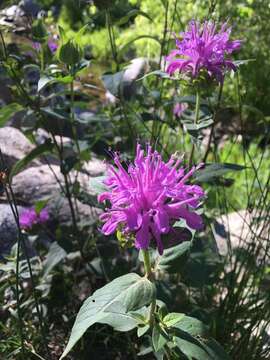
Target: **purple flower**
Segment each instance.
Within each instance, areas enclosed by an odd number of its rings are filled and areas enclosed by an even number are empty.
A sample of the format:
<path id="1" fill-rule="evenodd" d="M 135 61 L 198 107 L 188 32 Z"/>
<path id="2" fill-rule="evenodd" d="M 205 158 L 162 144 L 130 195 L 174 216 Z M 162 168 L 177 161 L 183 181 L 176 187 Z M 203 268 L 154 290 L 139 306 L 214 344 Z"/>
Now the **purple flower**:
<path id="1" fill-rule="evenodd" d="M 49 214 L 47 209 L 46 208 L 42 209 L 38 214 L 34 208 L 24 210 L 20 215 L 19 218 L 19 222 L 22 229 L 26 230 L 30 230 L 34 225 L 46 223 L 49 219 Z"/>
<path id="2" fill-rule="evenodd" d="M 38 42 L 32 42 L 32 45 L 35 50 L 39 52 L 41 49 L 41 44 Z"/>
<path id="3" fill-rule="evenodd" d="M 176 103 L 174 106 L 173 110 L 173 114 L 177 117 L 180 118 L 185 110 L 188 108 L 188 104 L 184 103 Z"/>
<path id="4" fill-rule="evenodd" d="M 52 39 L 49 39 L 48 42 L 48 46 L 51 52 L 54 53 L 55 53 L 58 48 L 58 44 Z"/>
<path id="5" fill-rule="evenodd" d="M 185 174 L 184 168 L 179 167 L 181 160 L 177 160 L 172 156 L 169 161 L 165 163 L 158 152 L 152 150 L 151 146 L 147 146 L 147 152 L 146 156 L 138 143 L 134 163 L 129 164 L 126 171 L 122 165 L 118 154 L 114 154 L 114 160 L 117 170 L 112 166 L 109 167 L 108 176 L 104 183 L 108 187 L 108 191 L 103 193 L 99 196 L 99 201 L 102 202 L 108 200 L 112 206 L 100 217 L 101 221 L 105 222 L 101 230 L 105 235 L 109 235 L 119 229 L 126 234 L 135 236 L 135 246 L 139 249 L 146 249 L 149 247 L 151 240 L 155 240 L 160 254 L 163 254 L 163 245 L 161 239 L 162 234 L 168 234 L 172 229 L 174 223 L 180 219 L 185 219 L 188 226 L 193 229 L 200 230 L 203 226 L 203 222 L 201 217 L 193 211 L 199 206 L 200 202 L 204 196 L 204 192 L 202 188 L 196 185 L 186 185 L 188 179 L 200 166 L 194 167 Z"/>
<path id="6" fill-rule="evenodd" d="M 167 59 L 168 63 L 167 72 L 171 75 L 178 71 L 181 73 L 188 73 L 192 78 L 196 78 L 200 75 L 201 71 L 205 71 L 211 78 L 215 78 L 218 82 L 222 83 L 224 78 L 225 71 L 230 69 L 236 71 L 236 67 L 230 57 L 233 52 L 240 49 L 241 45 L 241 41 L 239 40 L 229 41 L 231 30 L 227 23 L 223 24 L 218 32 L 217 26 L 214 22 L 206 21 L 202 24 L 193 20 L 189 24 L 188 31 L 180 34 L 181 39 L 176 38 L 176 45 L 177 49 L 172 50 Z"/>
<path id="7" fill-rule="evenodd" d="M 47 209 L 45 208 L 43 209 L 42 209 L 38 215 L 38 222 L 42 224 L 46 223 L 49 219 L 49 214 Z"/>

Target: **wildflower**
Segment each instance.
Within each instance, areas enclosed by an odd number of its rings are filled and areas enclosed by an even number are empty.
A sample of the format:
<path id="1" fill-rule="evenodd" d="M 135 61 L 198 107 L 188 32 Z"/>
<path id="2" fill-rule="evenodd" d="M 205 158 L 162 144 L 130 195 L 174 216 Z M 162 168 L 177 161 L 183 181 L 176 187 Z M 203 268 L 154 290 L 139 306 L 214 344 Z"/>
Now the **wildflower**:
<path id="1" fill-rule="evenodd" d="M 36 51 L 40 52 L 41 50 L 41 44 L 38 42 L 32 42 L 32 46 Z"/>
<path id="2" fill-rule="evenodd" d="M 34 225 L 46 223 L 49 219 L 49 214 L 47 209 L 46 208 L 42 209 L 38 214 L 34 208 L 24 210 L 20 215 L 19 218 L 19 222 L 22 229 L 26 230 L 30 230 Z"/>
<path id="3" fill-rule="evenodd" d="M 58 45 L 53 39 L 49 39 L 47 45 L 48 43 L 48 47 L 52 53 L 55 53 L 57 50 L 58 49 Z"/>
<path id="4" fill-rule="evenodd" d="M 184 103 L 176 103 L 174 106 L 173 110 L 173 114 L 177 117 L 180 118 L 184 112 L 188 107 L 188 104 Z"/>
<path id="5" fill-rule="evenodd" d="M 58 45 L 56 41 L 53 40 L 55 39 L 49 38 L 47 44 L 48 47 L 51 52 L 52 53 L 54 54 L 57 50 L 58 49 Z M 36 42 L 32 42 L 32 47 L 38 52 L 40 52 L 42 47 L 41 43 L 34 41 Z"/>
<path id="6" fill-rule="evenodd" d="M 242 41 L 238 40 L 229 41 L 231 29 L 226 22 L 221 27 L 219 31 L 217 30 L 217 26 L 214 22 L 206 21 L 202 24 L 192 20 L 189 24 L 188 31 L 180 34 L 181 38 L 182 39 L 176 38 L 176 45 L 177 49 L 172 50 L 167 59 L 168 63 L 167 72 L 171 75 L 178 71 L 181 73 L 186 73 L 193 78 L 198 78 L 203 70 L 208 74 L 210 78 L 215 78 L 219 83 L 223 83 L 224 75 L 226 70 L 232 70 L 236 71 L 236 67 L 230 57 L 233 52 L 240 49 Z"/>
<path id="7" fill-rule="evenodd" d="M 109 235 L 120 229 L 125 234 L 135 236 L 135 246 L 139 249 L 147 249 L 152 240 L 156 241 L 159 253 L 163 254 L 163 246 L 161 238 L 162 234 L 168 234 L 172 229 L 173 225 L 177 220 L 184 219 L 189 227 L 193 229 L 200 230 L 203 226 L 203 222 L 201 217 L 193 211 L 199 206 L 201 200 L 204 196 L 204 191 L 200 186 L 194 185 L 187 185 L 186 182 L 199 166 L 193 168 L 185 174 L 185 169 L 179 166 L 181 159 L 176 160 L 172 155 L 169 161 L 165 163 L 158 152 L 152 150 L 151 146 L 147 146 L 147 152 L 146 157 L 140 145 L 138 144 L 134 163 L 129 164 L 126 171 L 122 165 L 118 154 L 114 153 L 114 162 L 118 169 L 116 169 L 112 166 L 109 167 L 108 176 L 104 183 L 108 187 L 108 191 L 101 194 L 98 200 L 101 202 L 108 200 L 112 206 L 100 217 L 101 221 L 105 222 L 101 230 L 105 235 Z"/>

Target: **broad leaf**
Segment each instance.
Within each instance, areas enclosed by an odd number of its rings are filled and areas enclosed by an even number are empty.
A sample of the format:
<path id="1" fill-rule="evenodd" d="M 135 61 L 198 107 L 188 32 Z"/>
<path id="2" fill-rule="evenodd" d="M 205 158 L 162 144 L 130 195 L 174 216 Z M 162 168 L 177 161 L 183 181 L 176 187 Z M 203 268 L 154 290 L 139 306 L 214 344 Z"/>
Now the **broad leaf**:
<path id="1" fill-rule="evenodd" d="M 159 259 L 158 262 L 158 266 L 161 270 L 165 270 L 172 273 L 178 272 L 179 270 L 187 260 L 188 258 L 191 246 L 191 242 L 190 241 L 186 241 L 178 245 L 165 250 L 163 254 Z"/>
<path id="2" fill-rule="evenodd" d="M 173 332 L 172 332 L 174 336 L 173 340 L 175 344 L 180 350 L 183 353 L 189 358 L 187 359 L 202 360 L 218 360 L 217 358 L 213 357 L 211 353 L 210 354 L 206 346 L 196 338 L 186 332 L 179 329 L 173 329 Z"/>
<path id="3" fill-rule="evenodd" d="M 156 352 L 160 351 L 162 349 L 169 339 L 168 337 L 160 327 L 156 324 L 153 329 L 152 336 L 152 342 L 155 353 Z"/>
<path id="4" fill-rule="evenodd" d="M 128 314 L 129 311 L 140 309 L 145 305 L 150 303 L 155 295 L 155 287 L 149 280 L 134 273 L 130 273 L 113 280 L 113 281 L 97 291 L 85 301 L 78 314 L 75 321 L 68 344 L 61 358 L 65 357 L 90 326 L 98 322 L 104 322 L 109 323 L 109 318 L 111 318 L 114 326 L 116 326 L 116 319 L 115 314 L 120 307 L 122 312 L 124 308 Z M 121 321 L 120 328 L 122 326 L 123 320 L 121 316 L 120 323 Z"/>
<path id="5" fill-rule="evenodd" d="M 20 111 L 24 109 L 23 108 L 20 104 L 14 103 L 12 103 L 5 106 L 0 109 L 0 127 L 4 126 L 6 122 L 10 119 L 11 116 Z"/>
<path id="6" fill-rule="evenodd" d="M 50 272 L 59 262 L 65 258 L 67 254 L 65 250 L 61 247 L 59 246 L 57 242 L 53 242 L 50 247 L 49 251 L 43 264 L 43 277 L 46 277 Z"/>
<path id="7" fill-rule="evenodd" d="M 207 334 L 207 328 L 204 323 L 197 319 L 192 317 L 186 316 L 184 315 L 183 317 L 179 319 L 179 321 L 174 324 L 174 327 L 184 331 L 194 336 L 206 336 Z M 182 315 L 184 314 L 180 314 L 178 315 Z"/>
<path id="8" fill-rule="evenodd" d="M 169 313 L 163 318 L 162 322 L 168 327 L 170 327 L 175 325 L 181 321 L 185 316 L 185 314 L 181 313 Z"/>
<path id="9" fill-rule="evenodd" d="M 180 329 L 175 328 L 171 330 L 173 335 L 173 340 L 176 345 L 180 350 L 183 353 L 190 359 L 195 360 L 230 360 L 230 358 L 223 349 L 215 340 L 211 339 L 207 339 L 200 337 L 196 337 Z"/>
<path id="10" fill-rule="evenodd" d="M 110 91 L 110 93 L 117 97 L 120 97 L 122 89 L 122 82 L 124 74 L 124 71 L 121 71 L 114 74 L 106 74 L 102 76 L 102 80 L 106 89 Z"/>

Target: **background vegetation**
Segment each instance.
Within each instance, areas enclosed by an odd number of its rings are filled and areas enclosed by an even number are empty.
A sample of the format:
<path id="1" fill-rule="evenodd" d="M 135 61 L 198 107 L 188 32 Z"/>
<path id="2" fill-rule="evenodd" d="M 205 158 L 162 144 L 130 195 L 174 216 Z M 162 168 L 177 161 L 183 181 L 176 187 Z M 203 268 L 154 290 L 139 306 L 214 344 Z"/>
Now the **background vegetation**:
<path id="1" fill-rule="evenodd" d="M 216 339 L 234 360 L 267 360 L 270 356 L 269 237 L 269 188 L 270 50 L 270 6 L 267 0 L 216 0 L 211 1 L 121 0 L 41 0 L 17 2 L 24 12 L 24 17 L 5 10 L 16 3 L 8 1 L 1 2 L 1 81 L 3 90 L 1 95 L 0 127 L 10 125 L 22 131 L 34 146 L 34 150 L 9 169 L 1 155 L 1 171 L 8 174 L 8 180 L 1 183 L 1 203 L 8 199 L 18 222 L 17 205 L 25 205 L 12 189 L 17 176 L 35 159 L 41 158 L 50 167 L 55 163 L 61 171 L 55 175 L 61 197 L 67 199 L 69 218 L 68 223 L 58 223 L 58 215 L 50 213 L 52 220 L 47 227 L 36 227 L 29 232 L 18 229 L 18 236 L 10 246 L 10 251 L 3 253 L 0 268 L 0 353 L 3 359 L 58 359 L 63 351 L 76 315 L 83 300 L 97 289 L 118 276 L 133 271 L 142 272 L 137 251 L 113 236 L 106 238 L 98 231 L 100 225 L 97 214 L 102 209 L 96 200 L 99 183 L 96 179 L 89 180 L 91 192 L 82 185 L 79 176 L 86 173 L 86 164 L 97 159 L 110 161 L 110 149 L 120 150 L 127 161 L 133 158 L 136 140 L 151 141 L 166 159 L 174 152 L 182 153 L 187 166 L 192 143 L 196 144 L 194 162 L 206 161 L 210 166 L 206 172 L 197 175 L 197 180 L 207 191 L 207 200 L 204 207 L 205 231 L 194 235 L 189 258 L 178 258 L 177 271 L 161 271 L 158 280 L 158 297 L 169 305 L 169 310 L 187 313 L 205 323 L 211 336 Z M 189 128 L 190 119 L 194 118 L 195 98 L 189 87 L 165 77 L 164 57 L 174 45 L 173 32 L 178 33 L 184 30 L 191 19 L 205 20 L 209 18 L 229 22 L 232 26 L 232 38 L 243 40 L 242 48 L 235 58 L 241 65 L 237 73 L 227 74 L 221 96 L 216 87 L 206 88 L 200 113 L 200 127 Z M 147 353 L 149 337 L 138 339 L 132 331 L 123 337 L 106 325 L 96 324 L 88 331 L 67 359 L 136 359 L 140 352 L 143 359 L 153 359 L 155 355 Z M 51 52 L 47 45 L 48 38 L 60 45 L 71 41 L 77 51 Z M 77 203 L 82 203 L 97 212 L 90 219 L 82 218 L 77 210 Z M 173 112 L 174 105 L 179 102 L 188 103 L 188 110 L 178 119 Z M 43 209 L 53 201 L 49 198 L 27 204 Z M 38 132 L 41 128 L 46 134 L 46 142 L 39 142 Z M 209 120 L 214 124 L 214 135 L 209 144 L 210 129 Z M 41 48 L 36 48 L 33 43 L 41 43 Z"/>

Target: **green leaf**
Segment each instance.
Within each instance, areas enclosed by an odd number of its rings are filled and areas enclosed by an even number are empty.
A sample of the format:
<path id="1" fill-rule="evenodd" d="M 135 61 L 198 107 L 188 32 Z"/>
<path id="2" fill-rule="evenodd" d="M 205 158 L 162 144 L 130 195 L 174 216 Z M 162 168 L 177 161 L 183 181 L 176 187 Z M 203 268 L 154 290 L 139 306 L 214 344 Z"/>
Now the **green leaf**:
<path id="1" fill-rule="evenodd" d="M 45 108 L 40 108 L 40 110 L 44 115 L 53 117 L 57 120 L 67 121 L 71 121 L 70 120 L 69 114 L 57 109 L 53 110 L 49 107 L 43 107 Z"/>
<path id="2" fill-rule="evenodd" d="M 129 331 L 133 329 L 137 326 L 137 322 L 135 317 L 133 316 L 131 312 L 127 313 L 126 308 L 122 303 L 118 302 L 114 302 L 110 307 L 106 309 L 104 316 L 98 323 L 107 324 L 113 327 L 115 330 L 124 332 Z"/>
<path id="3" fill-rule="evenodd" d="M 212 357 L 211 353 L 209 353 L 207 347 L 206 348 L 202 342 L 201 342 L 196 338 L 186 332 L 179 329 L 173 329 L 173 336 L 174 334 L 173 340 L 176 345 L 188 358 L 188 359 L 197 360 L 219 360 L 216 358 Z"/>
<path id="4" fill-rule="evenodd" d="M 206 336 L 207 334 L 207 328 L 204 323 L 199 320 L 195 318 L 184 315 L 178 322 L 174 324 L 174 327 L 184 331 L 194 336 Z"/>
<path id="5" fill-rule="evenodd" d="M 178 272 L 180 268 L 184 265 L 188 258 L 191 246 L 191 242 L 190 241 L 186 241 L 178 245 L 165 250 L 163 254 L 159 259 L 158 262 L 158 268 L 169 272 L 172 273 Z"/>
<path id="6" fill-rule="evenodd" d="M 172 328 L 171 334 L 173 335 L 173 340 L 176 345 L 180 350 L 183 353 L 190 359 L 199 360 L 230 360 L 230 358 L 219 344 L 215 340 L 211 339 L 206 339 L 200 336 L 195 336 L 187 332 L 177 328 Z"/>
<path id="7" fill-rule="evenodd" d="M 155 353 L 156 352 L 160 351 L 162 349 L 169 339 L 167 335 L 160 327 L 158 324 L 155 324 L 152 334 L 152 342 Z"/>
<path id="8" fill-rule="evenodd" d="M 62 42 L 66 42 L 68 38 L 67 37 L 65 30 L 60 26 L 58 24 L 59 35 Z"/>
<path id="9" fill-rule="evenodd" d="M 39 200 L 41 201 L 37 201 L 35 204 L 35 210 L 38 215 L 40 213 L 42 209 L 44 209 L 48 202 L 48 200 Z"/>
<path id="10" fill-rule="evenodd" d="M 114 74 L 105 74 L 102 76 L 102 80 L 106 89 L 110 91 L 114 96 L 119 97 L 121 96 L 121 92 L 122 82 L 124 74 L 124 71 L 121 71 Z"/>
<path id="11" fill-rule="evenodd" d="M 97 291 L 85 301 L 78 314 L 75 321 L 68 344 L 61 358 L 65 357 L 90 326 L 98 322 L 104 322 L 109 323 L 108 319 L 112 319 L 113 326 L 117 326 L 115 321 L 116 317 L 112 314 L 121 308 L 122 313 L 124 308 L 127 313 L 130 311 L 139 309 L 151 302 L 155 295 L 155 287 L 149 280 L 134 273 L 130 273 L 113 280 L 113 281 Z M 121 328 L 123 318 L 121 316 L 120 323 Z"/>
<path id="12" fill-rule="evenodd" d="M 143 80 L 143 79 L 153 75 L 155 75 L 161 78 L 165 78 L 169 79 L 172 78 L 168 75 L 169 74 L 160 70 L 156 70 L 151 72 L 150 72 L 146 74 L 138 79 L 136 80 L 138 81 Z"/>
<path id="13" fill-rule="evenodd" d="M 175 325 L 181 321 L 185 316 L 185 314 L 181 313 L 169 313 L 163 318 L 162 322 L 168 327 L 170 327 Z"/>
<path id="14" fill-rule="evenodd" d="M 69 76 L 60 77 L 56 77 L 46 76 L 41 77 L 38 82 L 38 89 L 37 91 L 39 92 L 47 86 L 57 82 L 60 83 L 67 84 L 72 82 L 73 78 L 71 75 L 67 75 Z"/>
<path id="15" fill-rule="evenodd" d="M 22 159 L 17 162 L 12 168 L 10 174 L 10 178 L 11 178 L 20 172 L 32 161 L 41 155 L 45 153 L 50 152 L 52 151 L 54 146 L 51 141 L 52 140 L 48 139 L 43 144 L 38 146 L 35 148 L 28 154 Z"/>
<path id="16" fill-rule="evenodd" d="M 105 184 L 104 183 L 105 178 L 106 180 L 106 176 L 97 176 L 99 177 L 95 177 L 90 180 L 90 186 L 93 191 L 98 195 L 102 193 L 107 191 L 108 190 Z"/>
<path id="17" fill-rule="evenodd" d="M 59 246 L 57 242 L 53 242 L 50 247 L 49 251 L 43 263 L 43 277 L 46 277 L 57 264 L 66 257 L 67 253 L 66 252 L 63 248 Z"/>
<path id="18" fill-rule="evenodd" d="M 219 163 L 211 163 L 213 164 L 208 164 L 202 169 L 197 171 L 194 176 L 195 180 L 196 181 L 203 182 L 207 182 L 215 179 L 219 177 L 223 176 L 229 172 L 238 171 L 245 169 L 245 166 L 240 165 L 236 164 L 224 163 L 223 164 Z"/>
<path id="19" fill-rule="evenodd" d="M 142 337 L 150 328 L 149 324 L 147 324 L 143 326 L 139 326 L 137 330 L 137 335 L 138 337 Z"/>
<path id="20" fill-rule="evenodd" d="M 8 120 L 9 120 L 11 116 L 20 111 L 24 109 L 23 108 L 20 104 L 16 103 L 11 103 L 5 106 L 0 109 L 0 127 L 3 127 Z"/>
<path id="21" fill-rule="evenodd" d="M 153 21 L 151 17 L 146 13 L 142 11 L 137 9 L 134 9 L 130 11 L 115 24 L 119 26 L 126 24 L 133 16 L 137 16 L 140 15 L 148 19 L 152 22 Z"/>

